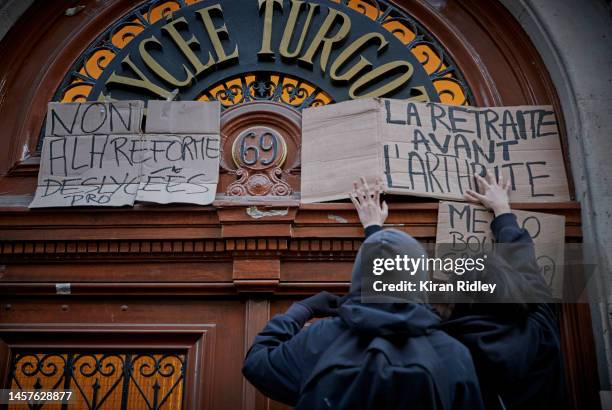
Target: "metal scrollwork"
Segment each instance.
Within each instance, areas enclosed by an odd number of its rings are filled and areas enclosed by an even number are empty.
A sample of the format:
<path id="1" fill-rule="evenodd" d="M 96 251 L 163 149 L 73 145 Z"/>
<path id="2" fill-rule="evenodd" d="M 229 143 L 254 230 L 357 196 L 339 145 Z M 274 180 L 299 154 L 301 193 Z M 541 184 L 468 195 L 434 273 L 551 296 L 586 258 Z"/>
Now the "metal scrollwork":
<path id="1" fill-rule="evenodd" d="M 40 353 L 25 352 L 14 354 L 11 364 L 9 387 L 13 389 L 26 390 L 38 390 L 71 389 L 78 396 L 76 401 L 80 407 L 89 409 L 110 408 L 123 410 L 134 407 L 161 410 L 165 408 L 176 408 L 181 406 L 184 391 L 183 387 L 186 369 L 186 355 L 176 353 L 102 353 L 92 352 Z M 33 410 L 44 406 L 30 403 L 29 408 Z"/>
<path id="2" fill-rule="evenodd" d="M 71 102 L 81 102 L 86 100 L 103 70 L 123 48 L 129 44 L 138 34 L 161 19 L 165 18 L 173 12 L 181 8 L 202 0 L 151 0 L 133 10 L 111 25 L 97 39 L 78 59 L 65 77 L 60 88 L 54 97 L 54 101 Z"/>
<path id="3" fill-rule="evenodd" d="M 217 100 L 225 108 L 252 101 L 268 101 L 281 103 L 301 111 L 304 108 L 323 105 L 333 102 L 332 98 L 325 92 L 318 87 L 296 77 L 277 73 L 268 73 L 268 79 L 258 79 L 254 73 L 247 73 L 239 76 L 230 78 L 205 90 L 197 99 L 204 101 Z"/>

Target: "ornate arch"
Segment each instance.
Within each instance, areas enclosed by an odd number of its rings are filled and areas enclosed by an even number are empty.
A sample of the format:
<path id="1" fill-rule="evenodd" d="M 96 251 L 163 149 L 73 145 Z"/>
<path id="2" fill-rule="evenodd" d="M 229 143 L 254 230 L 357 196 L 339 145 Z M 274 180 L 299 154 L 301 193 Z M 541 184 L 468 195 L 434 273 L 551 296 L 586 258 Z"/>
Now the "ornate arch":
<path id="1" fill-rule="evenodd" d="M 72 66 L 54 96 L 55 101 L 73 102 L 99 99 L 103 93 L 107 99 L 111 93 L 100 84 L 104 78 L 108 78 L 110 72 L 120 70 L 117 63 L 128 55 L 130 44 L 147 37 L 153 33 L 161 35 L 156 28 L 175 18 L 186 18 L 188 9 L 203 8 L 211 2 L 204 0 L 147 0 L 119 18 L 92 42 Z M 402 49 L 419 65 L 431 86 L 432 93 L 429 98 L 449 104 L 470 104 L 471 92 L 456 64 L 436 38 L 406 11 L 385 0 L 330 0 L 313 3 L 323 7 L 327 5 L 338 7 L 346 12 L 354 12 L 352 17 L 358 16 L 352 25 L 365 24 L 364 20 L 371 20 L 378 29 L 389 33 L 401 46 L 394 54 L 401 56 Z M 274 65 L 267 65 L 260 60 L 258 65 L 230 71 L 233 75 L 225 76 L 223 69 L 219 76 L 209 75 L 196 81 L 205 83 L 196 92 L 183 96 L 192 99 L 219 99 L 225 107 L 254 100 L 270 100 L 280 102 L 298 110 L 307 106 L 326 104 L 334 101 L 329 88 L 326 92 L 323 85 L 290 74 L 292 68 L 277 58 Z M 257 6 L 254 2 L 250 14 L 257 15 Z M 214 84 L 207 77 L 220 78 Z M 248 6 L 241 4 L 241 10 Z"/>
<path id="2" fill-rule="evenodd" d="M 476 105 L 547 104 L 558 104 L 554 88 L 538 54 L 524 33 L 501 4 L 487 2 L 485 6 L 476 0 L 457 0 L 431 3 L 443 5 L 436 8 L 425 1 L 345 0 L 338 6 L 350 8 L 355 13 L 361 13 L 375 24 L 381 23 L 398 42 L 404 46 L 401 40 L 415 46 L 413 55 L 424 72 L 429 72 L 442 84 L 447 83 L 453 75 L 462 80 L 468 90 L 468 103 Z M 167 7 L 148 12 L 151 2 L 140 1 L 135 7 L 133 0 L 118 0 L 99 2 L 88 0 L 83 2 L 84 9 L 71 17 L 66 15 L 66 10 L 74 5 L 67 0 L 32 6 L 5 37 L 0 46 L 2 52 L 0 118 L 4 126 L 0 131 L 0 165 L 3 173 L 12 168 L 11 175 L 35 175 L 37 170 L 35 160 L 24 160 L 35 153 L 48 101 L 61 98 L 60 92 L 74 81 L 75 70 L 79 81 L 85 81 L 79 77 L 86 52 L 108 33 L 109 28 L 136 9 L 147 8 L 143 14 L 162 16 L 171 9 Z M 395 26 L 401 17 L 395 14 L 401 12 L 414 23 L 418 34 L 411 40 Z M 433 41 L 432 50 L 444 52 L 440 61 L 432 57 L 426 63 L 420 41 Z M 300 101 L 288 92 L 283 94 L 293 101 Z M 438 93 L 440 99 L 445 102 L 445 93 Z M 225 88 L 222 81 L 218 81 L 215 86 Z M 131 37 L 124 32 L 124 43 Z M 304 80 L 298 76 L 293 76 L 294 81 Z"/>

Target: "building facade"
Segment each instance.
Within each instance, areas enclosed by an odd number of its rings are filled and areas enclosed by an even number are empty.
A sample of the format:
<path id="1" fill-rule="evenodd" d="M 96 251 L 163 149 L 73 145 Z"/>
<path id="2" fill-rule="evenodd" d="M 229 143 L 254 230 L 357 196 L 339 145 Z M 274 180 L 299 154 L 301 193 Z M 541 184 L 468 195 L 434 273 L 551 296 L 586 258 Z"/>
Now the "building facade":
<path id="1" fill-rule="evenodd" d="M 0 4 L 4 36 L 0 43 L 0 145 L 0 381 L 3 387 L 64 387 L 78 391 L 78 408 L 245 409 L 286 408 L 261 396 L 239 373 L 246 348 L 268 319 L 298 298 L 323 290 L 341 293 L 347 291 L 351 267 L 364 234 L 350 202 L 300 204 L 300 112 L 305 108 L 371 96 L 478 106 L 552 105 L 559 120 L 572 202 L 513 204 L 515 208 L 566 216 L 566 242 L 585 242 L 586 257 L 609 273 L 611 254 L 609 159 L 612 150 L 608 130 L 611 124 L 612 54 L 607 44 L 612 36 L 610 9 L 606 2 L 541 1 L 421 0 L 290 1 L 276 0 L 107 0 L 7 1 Z M 91 207 L 27 209 L 36 186 L 47 103 L 127 99 L 218 100 L 221 104 L 221 175 L 215 202 L 210 206 L 139 204 L 130 208 Z M 599 408 L 610 388 L 610 280 L 605 274 L 591 291 L 591 303 L 558 305 L 570 405 L 574 408 Z M 391 199 L 388 223 L 427 243 L 436 240 L 437 200 Z"/>

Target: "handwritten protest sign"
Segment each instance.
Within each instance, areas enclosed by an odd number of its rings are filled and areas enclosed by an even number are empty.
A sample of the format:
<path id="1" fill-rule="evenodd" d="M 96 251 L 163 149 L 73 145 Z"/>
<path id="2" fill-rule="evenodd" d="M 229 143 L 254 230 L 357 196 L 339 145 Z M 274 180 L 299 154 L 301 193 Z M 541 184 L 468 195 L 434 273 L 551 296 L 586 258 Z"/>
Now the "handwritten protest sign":
<path id="1" fill-rule="evenodd" d="M 136 101 L 126 102 L 100 102 L 67 105 L 51 103 L 49 107 L 46 135 L 43 145 L 37 190 L 30 207 L 85 206 L 111 206 L 132 205 L 136 200 L 163 203 L 179 202 L 207 204 L 214 200 L 218 178 L 219 156 L 219 103 L 198 103 L 197 110 L 201 115 L 182 122 L 186 129 L 199 129 L 203 132 L 188 134 L 175 134 L 169 131 L 163 134 L 141 134 L 143 103 Z M 169 107 L 167 111 L 181 113 L 180 102 L 162 102 Z M 168 123 L 177 129 L 177 122 L 170 118 Z"/>
<path id="2" fill-rule="evenodd" d="M 346 198 L 352 183 L 360 175 L 371 181 L 378 177 L 383 179 L 387 193 L 432 197 L 443 199 L 461 199 L 466 189 L 476 189 L 474 174 L 482 174 L 485 168 L 508 177 L 512 185 L 511 199 L 516 202 L 569 201 L 567 181 L 555 115 L 551 106 L 535 106 L 480 108 L 384 99 L 364 99 L 303 110 L 302 162 L 302 202 L 306 203 Z"/>
<path id="3" fill-rule="evenodd" d="M 436 245 L 444 247 L 444 250 L 453 253 L 467 252 L 472 253 L 478 253 L 491 250 L 494 244 L 490 224 L 494 216 L 489 210 L 481 206 L 466 203 L 441 201 L 439 205 L 436 239 Z M 553 297 L 561 298 L 563 294 L 563 276 L 562 269 L 564 262 L 565 216 L 513 210 L 519 226 L 527 230 L 533 239 L 536 257 L 540 270 L 546 282 L 552 289 Z M 438 275 L 433 275 L 439 279 L 444 279 Z"/>
<path id="4" fill-rule="evenodd" d="M 46 126 L 46 136 L 58 136 L 102 134 L 135 134 L 141 131 L 144 103 L 140 101 L 119 101 L 113 102 L 69 103 L 62 103 L 52 102 L 48 104 L 48 110 Z"/>
<path id="5" fill-rule="evenodd" d="M 146 125 L 145 148 L 151 154 L 153 160 L 143 162 L 143 175 L 136 199 L 140 201 L 148 201 L 161 203 L 180 202 L 208 204 L 214 200 L 219 173 L 220 127 L 220 107 L 218 103 L 205 104 L 193 101 L 181 102 L 149 101 Z"/>
<path id="6" fill-rule="evenodd" d="M 141 139 L 140 135 L 112 135 L 51 136 L 46 137 L 41 155 L 41 164 L 39 172 L 38 185 L 31 207 L 52 207 L 85 205 L 98 206 L 117 206 L 133 204 L 141 175 Z"/>
<path id="7" fill-rule="evenodd" d="M 219 173 L 219 135 L 164 135 L 147 134 L 143 142 L 148 158 L 142 163 L 142 176 L 136 200 L 163 203 L 180 202 L 202 204 L 209 204 L 214 200 Z"/>

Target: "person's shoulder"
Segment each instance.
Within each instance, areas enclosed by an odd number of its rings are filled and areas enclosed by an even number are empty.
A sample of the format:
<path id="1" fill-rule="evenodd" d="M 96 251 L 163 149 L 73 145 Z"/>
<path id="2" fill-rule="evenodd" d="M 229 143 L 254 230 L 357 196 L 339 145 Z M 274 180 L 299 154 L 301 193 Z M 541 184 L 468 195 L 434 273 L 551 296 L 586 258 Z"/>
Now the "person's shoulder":
<path id="1" fill-rule="evenodd" d="M 305 354 L 319 355 L 326 351 L 333 342 L 337 340 L 340 335 L 347 330 L 340 318 L 335 317 L 329 318 L 319 319 L 305 326 L 298 336 L 298 337 L 302 339 L 305 350 Z"/>
<path id="2" fill-rule="evenodd" d="M 330 317 L 316 320 L 313 322 L 306 324 L 301 333 L 308 336 L 310 338 L 317 338 L 317 339 L 330 337 L 335 336 L 343 331 L 348 330 L 341 319 L 337 317 Z"/>
<path id="3" fill-rule="evenodd" d="M 471 361 L 472 359 L 469 349 L 462 343 L 442 330 L 437 329 L 430 333 L 430 338 L 433 346 L 441 355 L 444 359 L 462 361 Z"/>

